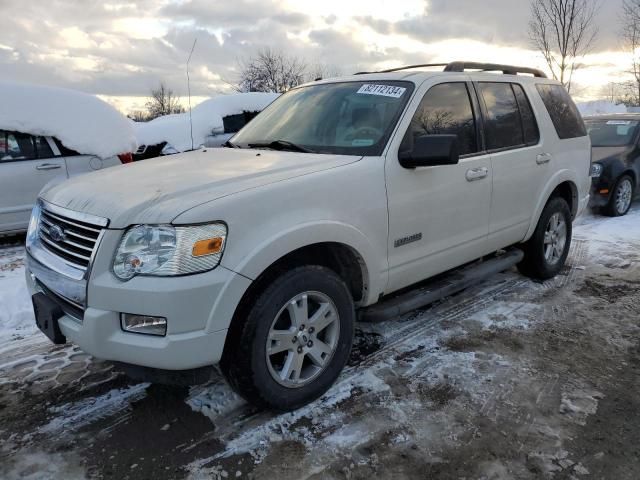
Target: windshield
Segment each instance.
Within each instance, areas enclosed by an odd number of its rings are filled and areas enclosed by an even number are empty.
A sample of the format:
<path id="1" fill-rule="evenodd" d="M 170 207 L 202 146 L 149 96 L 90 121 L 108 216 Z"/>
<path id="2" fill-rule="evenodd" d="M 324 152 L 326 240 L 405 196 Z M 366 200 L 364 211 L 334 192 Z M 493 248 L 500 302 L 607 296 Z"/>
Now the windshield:
<path id="1" fill-rule="evenodd" d="M 360 156 L 381 154 L 386 143 L 413 90 L 413 84 L 409 82 L 389 81 L 349 82 L 314 85 L 293 89 L 279 98 L 248 124 L 231 140 L 231 144 L 242 148 L 262 147 L 335 154 L 355 155 Z"/>
<path id="2" fill-rule="evenodd" d="M 630 144 L 634 141 L 636 133 L 638 129 L 639 121 L 621 120 L 606 120 L 605 119 L 595 121 L 591 120 L 586 122 L 587 127 L 593 147 L 610 147 L 625 146 Z"/>

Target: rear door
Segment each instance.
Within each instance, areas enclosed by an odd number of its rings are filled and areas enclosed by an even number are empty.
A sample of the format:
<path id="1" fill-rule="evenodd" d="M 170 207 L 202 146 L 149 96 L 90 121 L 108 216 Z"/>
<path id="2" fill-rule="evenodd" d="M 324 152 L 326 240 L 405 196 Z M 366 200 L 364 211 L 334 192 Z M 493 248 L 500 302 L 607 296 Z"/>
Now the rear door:
<path id="1" fill-rule="evenodd" d="M 479 113 L 473 85 L 457 75 L 449 81 L 440 76 L 437 84 L 422 85 L 417 94 L 421 100 L 417 108 L 410 109 L 408 118 L 404 118 L 388 152 L 385 166 L 389 216 L 389 229 L 388 254 L 390 269 L 387 293 L 399 289 L 477 258 L 485 254 L 488 228 L 491 193 L 491 172 L 490 157 L 483 150 L 479 129 Z M 407 147 L 416 137 L 436 134 L 458 134 L 461 158 L 458 164 L 407 169 L 402 167 L 398 160 L 398 151 Z"/>
<path id="2" fill-rule="evenodd" d="M 61 181 L 67 178 L 67 173 L 64 159 L 55 157 L 54 152 L 51 145 L 45 137 L 37 137 L 17 132 L 0 131 L 0 232 L 25 230 L 27 228 L 31 211 L 39 193 L 45 185 L 51 182 Z"/>
<path id="3" fill-rule="evenodd" d="M 539 197 L 552 170 L 552 156 L 544 151 L 536 118 L 527 95 L 521 84 L 505 81 L 480 81 L 475 84 L 483 111 L 486 148 L 491 155 L 492 176 L 492 193 L 488 245 L 491 251 L 522 241 L 526 235 Z"/>

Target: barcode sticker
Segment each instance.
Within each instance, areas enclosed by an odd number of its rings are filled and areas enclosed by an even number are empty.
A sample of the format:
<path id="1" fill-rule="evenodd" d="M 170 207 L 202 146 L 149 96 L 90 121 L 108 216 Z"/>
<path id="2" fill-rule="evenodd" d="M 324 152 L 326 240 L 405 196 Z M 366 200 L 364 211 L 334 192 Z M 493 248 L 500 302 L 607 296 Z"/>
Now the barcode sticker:
<path id="1" fill-rule="evenodd" d="M 365 84 L 356 92 L 359 94 L 363 94 L 376 95 L 390 97 L 395 98 L 399 98 L 403 95 L 406 90 L 406 88 L 395 86 L 376 84 Z"/>

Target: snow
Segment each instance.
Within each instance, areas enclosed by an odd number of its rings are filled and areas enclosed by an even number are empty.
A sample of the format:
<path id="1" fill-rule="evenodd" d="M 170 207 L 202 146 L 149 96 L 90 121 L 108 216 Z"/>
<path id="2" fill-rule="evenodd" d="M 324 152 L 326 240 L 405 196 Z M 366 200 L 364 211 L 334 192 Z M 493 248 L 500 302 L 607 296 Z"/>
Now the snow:
<path id="1" fill-rule="evenodd" d="M 17 337 L 29 335 L 36 331 L 35 321 L 29 295 L 26 287 L 24 275 L 24 250 L 20 248 L 12 248 L 0 251 L 0 343 Z"/>
<path id="2" fill-rule="evenodd" d="M 205 101 L 193 108 L 191 114 L 193 126 L 193 148 L 198 148 L 205 144 L 208 136 L 224 134 L 223 117 L 231 115 L 240 114 L 246 111 L 261 111 L 280 95 L 280 94 L 252 92 L 250 93 L 241 93 L 216 97 Z M 178 151 L 187 151 L 192 149 L 189 112 L 181 114 L 169 115 L 157 118 L 149 122 L 134 122 L 134 127 L 137 139 L 139 145 L 155 145 L 165 141 Z"/>
<path id="3" fill-rule="evenodd" d="M 136 151 L 136 141 L 131 122 L 114 108 L 105 102 L 92 95 L 66 89 L 0 81 L 0 129 L 20 132 L 30 134 L 56 137 L 67 147 L 83 154 L 95 155 L 101 158 L 106 158 L 122 153 Z"/>
<path id="4" fill-rule="evenodd" d="M 623 105 L 617 105 L 612 102 L 604 100 L 597 100 L 577 104 L 578 109 L 583 117 L 595 115 L 627 113 L 627 108 Z"/>

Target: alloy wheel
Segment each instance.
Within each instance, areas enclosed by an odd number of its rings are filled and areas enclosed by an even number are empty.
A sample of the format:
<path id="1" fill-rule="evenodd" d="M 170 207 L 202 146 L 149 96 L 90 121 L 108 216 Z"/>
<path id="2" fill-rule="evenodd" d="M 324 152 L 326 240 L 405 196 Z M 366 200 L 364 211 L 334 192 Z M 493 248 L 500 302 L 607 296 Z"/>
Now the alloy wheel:
<path id="1" fill-rule="evenodd" d="M 267 339 L 266 350 L 267 365 L 272 378 L 279 384 L 289 388 L 299 388 L 316 379 L 328 366 L 337 348 L 340 332 L 339 316 L 336 306 L 328 296 L 320 292 L 308 291 L 299 294 L 288 301 L 280 310 L 272 322 Z"/>
<path id="2" fill-rule="evenodd" d="M 550 218 L 545 231 L 544 240 L 544 255 L 546 260 L 549 265 L 555 265 L 560 261 L 563 255 L 567 239 L 567 225 L 565 220 L 561 213 L 556 212 Z"/>

